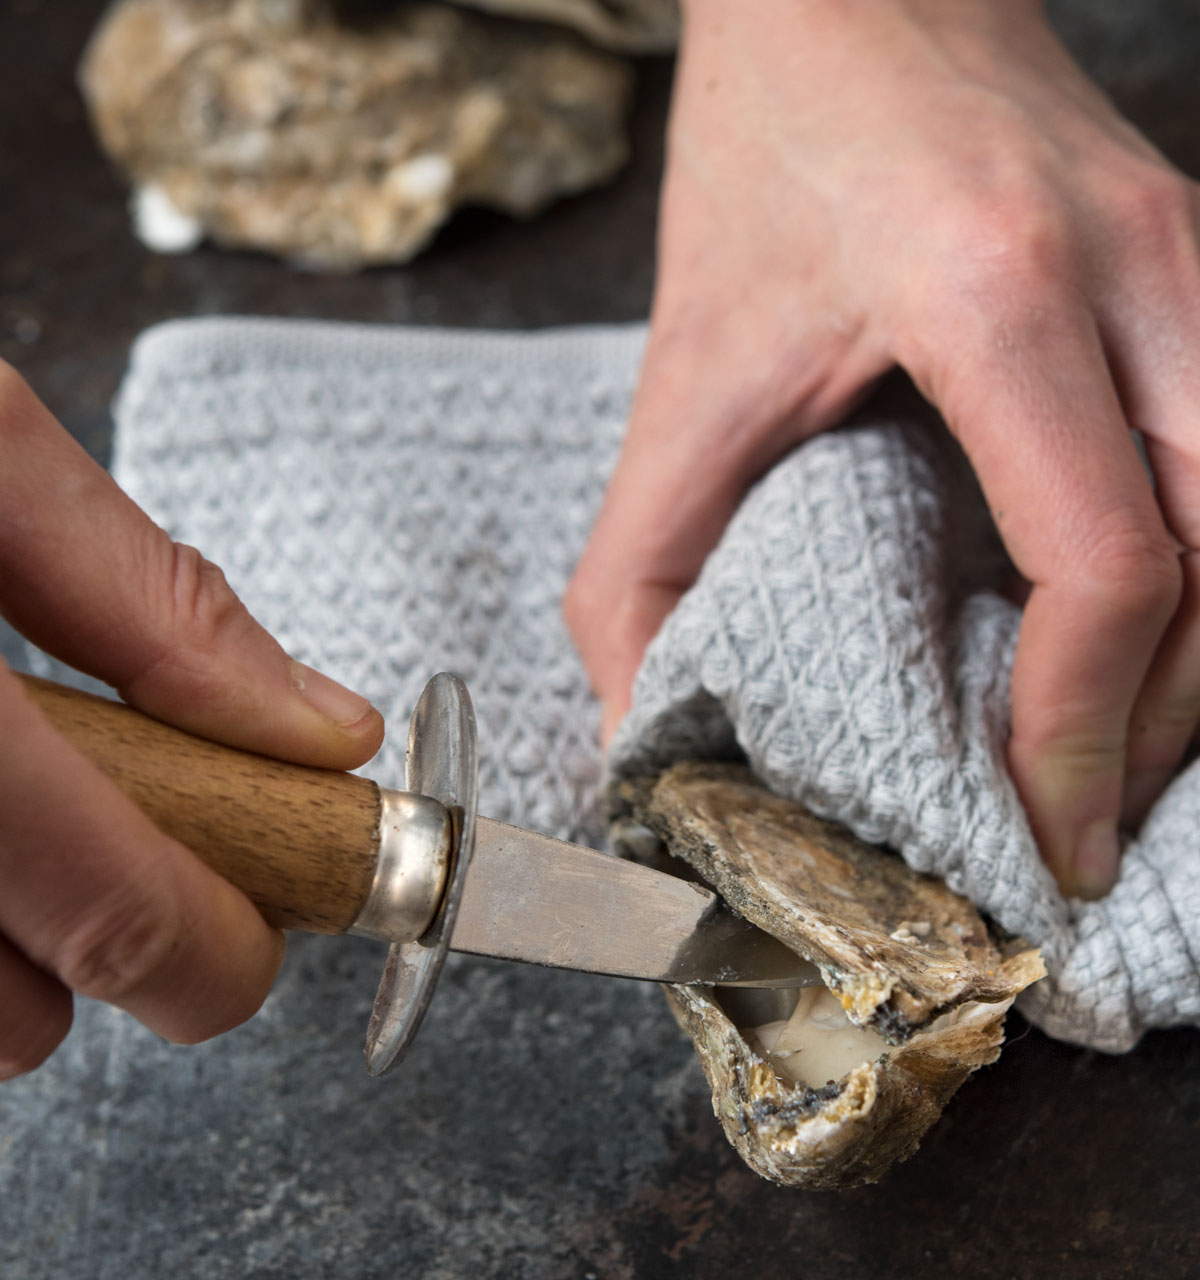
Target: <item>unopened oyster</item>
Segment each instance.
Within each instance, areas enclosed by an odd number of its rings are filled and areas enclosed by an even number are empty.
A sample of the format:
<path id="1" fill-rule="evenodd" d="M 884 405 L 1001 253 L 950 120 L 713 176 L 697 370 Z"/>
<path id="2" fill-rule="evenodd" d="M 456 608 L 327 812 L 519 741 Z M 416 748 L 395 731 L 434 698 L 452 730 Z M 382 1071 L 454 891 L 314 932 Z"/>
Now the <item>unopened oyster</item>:
<path id="1" fill-rule="evenodd" d="M 401 4 L 368 14 L 369 22 L 340 21 L 336 8 L 311 0 L 118 0 L 99 25 L 82 64 L 81 83 L 99 139 L 135 185 L 135 224 L 144 242 L 163 251 L 186 251 L 206 235 L 226 246 L 263 249 L 312 267 L 344 269 L 409 259 L 425 245 L 453 210 L 464 204 L 487 204 L 520 216 L 533 215 L 555 199 L 610 180 L 628 156 L 623 121 L 632 83 L 629 67 L 564 30 L 510 22 L 434 4 Z"/>
<path id="2" fill-rule="evenodd" d="M 620 782 L 614 791 L 617 841 L 631 821 L 648 829 L 720 892 L 733 908 L 819 966 L 827 987 L 794 992 L 673 987 L 666 990 L 674 1014 L 693 1040 L 712 1089 L 714 1109 L 731 1143 L 754 1170 L 777 1183 L 819 1189 L 843 1188 L 877 1180 L 895 1161 L 910 1157 L 953 1093 L 973 1070 L 995 1060 L 1002 1044 L 1004 1015 L 1019 992 L 1046 972 L 1037 951 L 1019 939 L 997 939 L 968 900 L 794 803 L 766 791 L 745 768 L 719 764 L 678 764 L 657 777 Z"/>

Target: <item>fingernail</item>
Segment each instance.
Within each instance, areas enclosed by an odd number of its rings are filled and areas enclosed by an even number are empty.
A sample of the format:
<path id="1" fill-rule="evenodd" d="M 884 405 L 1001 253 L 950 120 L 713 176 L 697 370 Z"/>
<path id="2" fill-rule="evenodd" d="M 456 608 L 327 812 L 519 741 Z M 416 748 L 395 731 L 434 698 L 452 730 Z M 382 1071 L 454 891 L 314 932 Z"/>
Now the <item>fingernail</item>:
<path id="1" fill-rule="evenodd" d="M 1169 768 L 1147 770 L 1130 775 L 1125 779 L 1122 812 L 1122 820 L 1129 825 L 1138 825 L 1170 782 L 1174 770 Z"/>
<path id="2" fill-rule="evenodd" d="M 342 728 L 351 728 L 372 713 L 373 709 L 369 701 L 326 676 L 304 664 L 292 660 L 290 667 L 290 674 L 293 685 L 316 711 Z"/>
<path id="3" fill-rule="evenodd" d="M 1107 819 L 1094 822 L 1085 829 L 1076 845 L 1072 869 L 1076 896 L 1090 901 L 1105 896 L 1115 884 L 1120 856 L 1120 847 L 1115 824 Z"/>

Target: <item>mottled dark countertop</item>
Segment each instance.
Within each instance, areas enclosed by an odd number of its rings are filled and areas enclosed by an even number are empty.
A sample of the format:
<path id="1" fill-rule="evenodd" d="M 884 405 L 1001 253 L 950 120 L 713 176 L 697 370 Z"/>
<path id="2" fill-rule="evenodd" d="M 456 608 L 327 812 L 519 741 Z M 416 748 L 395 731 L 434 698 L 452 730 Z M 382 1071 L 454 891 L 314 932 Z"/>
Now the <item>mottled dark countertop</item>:
<path id="1" fill-rule="evenodd" d="M 712 1117 L 702 1077 L 655 989 L 464 959 L 453 964 L 422 1040 L 401 1072 L 379 1083 L 365 1077 L 358 1054 L 380 955 L 371 943 L 300 939 L 263 1016 L 232 1035 L 193 1050 L 165 1047 L 127 1021 L 85 1004 L 67 1048 L 33 1078 L 0 1089 L 0 1273 L 8 1280 L 162 1276 L 621 1277 L 665 1275 L 842 1278 L 968 1274 L 978 1280 L 1025 1277 L 1185 1277 L 1200 1274 L 1195 1219 L 1200 1190 L 1200 1034 L 1154 1034 L 1132 1055 L 1114 1059 L 1053 1043 L 1015 1019 L 1002 1061 L 968 1082 L 916 1157 L 875 1187 L 841 1195 L 792 1193 L 765 1184 L 739 1164 Z M 164 317 L 224 312 L 514 327 L 644 316 L 651 291 L 654 212 L 670 67 L 645 63 L 635 118 L 635 161 L 617 184 L 524 226 L 480 212 L 461 216 L 416 265 L 350 277 L 304 276 L 263 258 L 205 251 L 180 259 L 152 257 L 128 233 L 123 193 L 90 141 L 72 73 L 100 0 L 5 0 L 0 7 L 0 348 L 96 457 L 108 456 L 109 404 L 134 334 Z M 1182 165 L 1200 174 L 1200 13 L 1193 0 L 1078 1 L 1057 7 L 1072 40 L 1138 122 Z"/>

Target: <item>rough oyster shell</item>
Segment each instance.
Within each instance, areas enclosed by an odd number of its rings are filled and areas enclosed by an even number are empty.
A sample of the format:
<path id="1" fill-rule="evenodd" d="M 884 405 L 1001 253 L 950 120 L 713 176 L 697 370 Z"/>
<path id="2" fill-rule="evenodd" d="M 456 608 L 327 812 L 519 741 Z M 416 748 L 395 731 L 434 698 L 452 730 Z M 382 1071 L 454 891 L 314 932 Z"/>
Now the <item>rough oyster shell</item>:
<path id="1" fill-rule="evenodd" d="M 101 144 L 135 184 L 135 222 L 150 247 L 174 252 L 192 247 L 206 234 L 223 245 L 272 251 L 310 267 L 345 269 L 412 258 L 459 205 L 481 203 L 529 217 L 557 198 L 609 180 L 624 163 L 628 149 L 622 125 L 633 79 L 627 65 L 561 29 L 513 23 L 433 4 L 404 4 L 374 15 L 368 26 L 339 23 L 328 5 L 287 0 L 118 0 L 100 21 L 81 66 L 81 85 Z"/>
<path id="2" fill-rule="evenodd" d="M 810 1029 L 800 1016 L 792 1020 L 793 1044 L 800 1044 L 799 1065 L 766 1050 L 788 1008 L 770 1008 L 785 994 L 671 987 L 666 994 L 677 1019 L 693 1040 L 712 1089 L 714 1109 L 732 1145 L 757 1173 L 782 1184 L 827 1190 L 875 1181 L 895 1162 L 910 1156 L 964 1078 L 999 1055 L 1005 1014 L 1018 992 L 1045 974 L 1038 952 L 1019 939 L 996 939 L 972 905 L 939 882 L 912 872 L 899 858 L 860 842 L 848 832 L 767 791 L 742 767 L 718 764 L 680 764 L 655 777 L 626 780 L 614 788 L 615 834 L 619 845 L 630 820 L 648 829 L 719 891 L 734 909 L 817 964 L 846 1014 L 847 1025 L 831 1029 L 828 998 Z M 804 1079 L 805 1034 L 812 1049 L 826 1033 L 841 1036 L 834 1055 L 810 1054 L 823 1068 L 836 1061 L 842 1069 L 839 1079 Z"/>

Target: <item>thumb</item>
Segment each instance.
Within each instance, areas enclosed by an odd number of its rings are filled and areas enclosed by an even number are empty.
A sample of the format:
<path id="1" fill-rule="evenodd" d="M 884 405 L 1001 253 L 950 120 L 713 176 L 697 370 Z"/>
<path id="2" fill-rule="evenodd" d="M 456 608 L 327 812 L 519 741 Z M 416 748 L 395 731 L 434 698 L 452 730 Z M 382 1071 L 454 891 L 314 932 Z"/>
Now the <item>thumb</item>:
<path id="1" fill-rule="evenodd" d="M 0 610 L 19 631 L 55 657 L 116 687 L 126 701 L 155 716 L 206 737 L 284 759 L 331 768 L 355 768 L 374 754 L 383 739 L 383 720 L 365 699 L 291 658 L 245 609 L 219 570 L 192 548 L 176 543 L 134 504 L 53 418 L 15 371 L 0 361 Z"/>
<path id="2" fill-rule="evenodd" d="M 760 443 L 748 433 L 729 430 L 723 417 L 697 395 L 695 362 L 671 355 L 659 359 L 652 346 L 647 355 L 624 446 L 591 536 L 565 593 L 564 614 L 595 691 L 604 704 L 604 737 L 607 742 L 629 705 L 633 681 L 645 649 L 683 593 L 691 586 L 745 491 L 766 462 Z"/>

